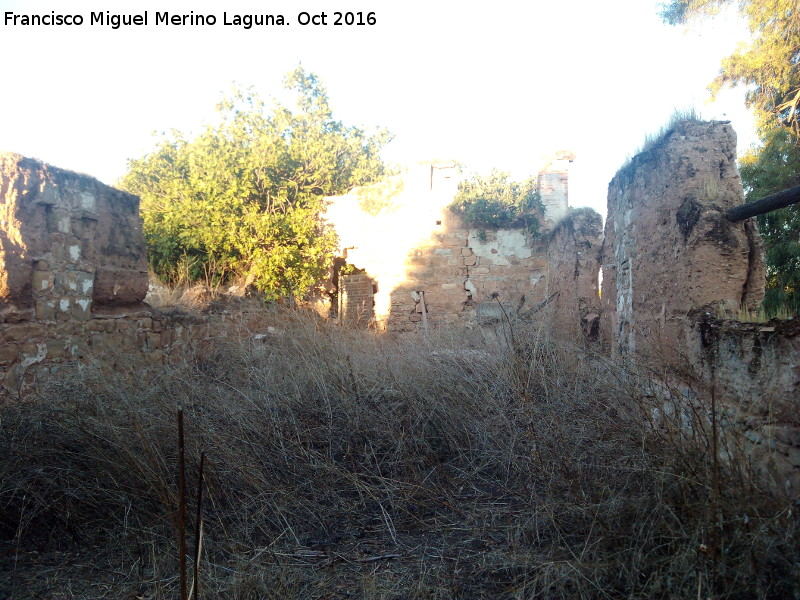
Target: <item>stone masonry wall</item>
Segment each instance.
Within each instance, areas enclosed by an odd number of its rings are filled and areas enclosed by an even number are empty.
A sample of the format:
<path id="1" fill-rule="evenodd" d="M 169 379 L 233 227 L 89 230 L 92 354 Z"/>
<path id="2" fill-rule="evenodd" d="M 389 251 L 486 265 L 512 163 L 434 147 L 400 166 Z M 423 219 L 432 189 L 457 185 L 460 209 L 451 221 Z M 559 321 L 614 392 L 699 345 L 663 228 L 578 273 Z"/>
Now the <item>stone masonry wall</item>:
<path id="1" fill-rule="evenodd" d="M 713 304 L 720 310 L 735 313 L 743 305 L 753 308 L 763 298 L 764 278 L 763 246 L 752 221 L 734 224 L 725 219 L 724 212 L 743 201 L 742 185 L 736 165 L 736 137 L 728 122 L 687 122 L 678 123 L 649 149 L 634 157 L 630 164 L 620 170 L 609 185 L 608 206 L 603 254 L 603 274 L 604 336 L 615 352 L 658 355 L 668 359 L 678 357 L 686 346 L 687 315 L 693 308 Z"/>
<path id="2" fill-rule="evenodd" d="M 235 310 L 212 314 L 189 314 L 176 311 L 164 312 L 145 307 L 127 312 L 119 311 L 115 314 L 96 314 L 89 320 L 76 320 L 41 322 L 27 321 L 0 323 L 0 403 L 23 398 L 28 392 L 38 389 L 41 383 L 53 377 L 81 377 L 87 372 L 106 373 L 141 364 L 157 365 L 180 358 L 199 343 L 221 338 L 249 340 L 264 337 L 270 328 L 264 323 L 265 315 L 264 310 Z"/>
<path id="3" fill-rule="evenodd" d="M 621 169 L 609 185 L 608 212 L 603 249 L 602 335 L 613 354 L 655 367 L 669 381 L 671 373 L 680 373 L 681 381 L 691 380 L 698 399 L 708 407 L 712 396 L 722 411 L 721 422 L 727 440 L 735 440 L 753 458 L 757 471 L 773 482 L 775 488 L 797 496 L 800 491 L 800 419 L 796 408 L 800 394 L 800 323 L 795 319 L 757 323 L 740 322 L 733 318 L 742 306 L 752 309 L 763 299 L 765 276 L 762 244 L 753 219 L 734 224 L 725 219 L 725 211 L 743 202 L 742 186 L 736 166 L 736 137 L 728 122 L 682 122 Z"/>
<path id="4" fill-rule="evenodd" d="M 147 261 L 137 197 L 107 186 L 92 178 L 56 168 L 15 154 L 0 154 L 0 321 L 21 321 L 56 322 L 71 320 L 89 320 L 93 311 L 101 307 L 128 306 L 141 303 L 147 291 Z"/>
<path id="5" fill-rule="evenodd" d="M 424 292 L 424 307 L 428 321 L 433 326 L 448 324 L 467 326 L 498 320 L 501 316 L 501 304 L 508 314 L 513 314 L 533 306 L 545 298 L 547 279 L 547 266 L 542 241 L 532 237 L 521 230 L 507 229 L 481 231 L 465 227 L 457 215 L 447 211 L 429 239 L 409 251 L 404 278 L 394 286 L 391 296 L 391 310 L 388 316 L 388 329 L 392 331 L 413 331 L 418 329 L 422 320 L 423 301 L 418 292 Z"/>
<path id="6" fill-rule="evenodd" d="M 688 348 L 692 356 L 693 368 L 701 378 L 707 394 L 713 393 L 724 414 L 722 425 L 745 439 L 742 445 L 761 473 L 774 483 L 775 488 L 795 496 L 800 495 L 800 415 L 797 410 L 800 399 L 800 319 L 774 320 L 767 323 L 744 323 L 730 319 L 721 319 L 702 309 L 692 312 Z"/>
<path id="7" fill-rule="evenodd" d="M 90 177 L 59 169 L 16 154 L 0 154 L 0 402 L 20 398 L 42 379 L 57 372 L 70 372 L 79 377 L 88 370 L 112 371 L 140 358 L 150 364 L 161 364 L 170 356 L 176 357 L 198 340 L 223 336 L 250 336 L 264 314 L 244 310 L 208 315 L 157 312 L 142 302 L 148 290 L 147 260 L 137 197 L 105 185 Z"/>

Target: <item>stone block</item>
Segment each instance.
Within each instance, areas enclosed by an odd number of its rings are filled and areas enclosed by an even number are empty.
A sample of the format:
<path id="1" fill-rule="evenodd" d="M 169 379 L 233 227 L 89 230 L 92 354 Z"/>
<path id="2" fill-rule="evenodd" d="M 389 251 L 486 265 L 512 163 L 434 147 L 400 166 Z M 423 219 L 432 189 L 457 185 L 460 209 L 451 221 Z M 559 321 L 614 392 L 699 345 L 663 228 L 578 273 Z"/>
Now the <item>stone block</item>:
<path id="1" fill-rule="evenodd" d="M 79 321 L 87 321 L 91 319 L 91 299 L 83 297 L 85 298 L 76 298 L 71 302 L 70 311 L 71 317 Z"/>
<path id="2" fill-rule="evenodd" d="M 46 345 L 41 345 L 45 348 L 40 347 L 40 344 L 32 341 L 28 341 L 20 345 L 20 354 L 29 357 L 36 357 L 43 353 L 46 349 Z"/>
<path id="3" fill-rule="evenodd" d="M 91 296 L 93 291 L 94 279 L 94 274 L 84 271 L 67 271 L 64 275 L 64 291 L 81 296 Z"/>
<path id="4" fill-rule="evenodd" d="M 115 344 L 109 344 L 110 338 L 109 334 L 102 332 L 98 332 L 91 335 L 89 339 L 89 345 L 94 353 L 104 353 L 117 345 Z"/>
<path id="5" fill-rule="evenodd" d="M 54 285 L 54 274 L 49 271 L 34 271 L 32 275 L 32 288 L 34 294 L 45 294 L 53 289 Z"/>
<path id="6" fill-rule="evenodd" d="M 51 244 L 50 248 L 50 252 L 53 258 L 53 263 L 57 264 L 65 262 L 66 251 L 65 250 L 65 245 L 63 241 L 58 239 Z"/>
<path id="7" fill-rule="evenodd" d="M 97 200 L 93 193 L 86 192 L 82 192 L 78 194 L 78 198 L 79 202 L 77 208 L 90 213 L 94 213 L 96 209 Z"/>
<path id="8" fill-rule="evenodd" d="M 15 344 L 11 343 L 5 343 L 0 346 L 0 364 L 8 364 L 15 361 L 18 357 L 20 353 L 19 347 Z"/>
<path id="9" fill-rule="evenodd" d="M 56 305 L 55 301 L 46 299 L 37 299 L 35 302 L 35 319 L 42 321 L 53 321 L 56 317 Z"/>
<path id="10" fill-rule="evenodd" d="M 63 297 L 59 298 L 56 309 L 56 321 L 66 321 L 70 319 L 71 302 L 69 297 Z"/>
<path id="11" fill-rule="evenodd" d="M 108 267 L 98 267 L 95 273 L 93 288 L 92 300 L 96 305 L 107 306 L 123 306 L 141 303 L 146 295 L 148 288 L 148 276 L 147 271 L 140 271 Z"/>
<path id="12" fill-rule="evenodd" d="M 100 319 L 93 319 L 88 325 L 88 330 L 94 332 L 98 332 L 107 331 L 106 325 L 108 321 Z"/>
<path id="13" fill-rule="evenodd" d="M 47 211 L 46 222 L 47 231 L 50 233 L 63 233 L 67 234 L 71 233 L 71 220 L 69 212 L 63 208 L 55 208 Z"/>
<path id="14" fill-rule="evenodd" d="M 47 355 L 48 358 L 64 358 L 67 354 L 67 350 L 65 340 L 54 339 L 46 341 Z"/>
<path id="15" fill-rule="evenodd" d="M 3 335 L 5 342 L 17 342 L 40 338 L 44 336 L 47 330 L 45 325 L 41 324 L 28 322 L 24 323 L 14 324 L 7 327 Z"/>

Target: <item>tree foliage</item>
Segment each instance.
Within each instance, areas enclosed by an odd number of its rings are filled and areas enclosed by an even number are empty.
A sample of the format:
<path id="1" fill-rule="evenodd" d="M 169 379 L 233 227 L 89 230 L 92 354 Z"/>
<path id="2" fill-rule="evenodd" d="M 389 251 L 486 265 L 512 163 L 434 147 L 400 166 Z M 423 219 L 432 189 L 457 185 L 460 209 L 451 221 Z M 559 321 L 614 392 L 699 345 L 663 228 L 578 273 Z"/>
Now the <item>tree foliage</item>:
<path id="1" fill-rule="evenodd" d="M 168 282 L 204 280 L 215 285 L 245 279 L 271 298 L 289 295 L 301 296 L 309 291 L 328 267 L 336 237 L 322 219 L 326 196 L 344 193 L 352 187 L 374 181 L 384 173 L 379 151 L 391 139 L 383 129 L 371 134 L 359 127 L 347 126 L 333 118 L 327 93 L 317 77 L 299 68 L 287 76 L 285 86 L 297 94 L 296 111 L 276 103 L 270 111 L 252 90 L 238 90 L 218 105 L 221 120 L 192 139 L 177 131 L 164 138 L 153 152 L 139 159 L 129 161 L 129 171 L 120 182 L 125 189 L 141 197 L 141 210 L 152 269 Z"/>
<path id="2" fill-rule="evenodd" d="M 749 151 L 741 160 L 741 174 L 749 202 L 800 184 L 800 11 L 796 0 L 672 0 L 662 8 L 662 18 L 672 24 L 683 23 L 702 15 L 712 15 L 735 1 L 741 14 L 747 18 L 752 40 L 723 60 L 720 72 L 709 87 L 713 94 L 726 86 L 746 85 L 746 103 L 754 110 L 762 145 Z M 767 269 L 767 292 L 764 304 L 767 313 L 773 314 L 781 309 L 800 314 L 800 207 L 795 205 L 758 217 L 759 228 L 765 242 Z"/>
<path id="3" fill-rule="evenodd" d="M 782 309 L 796 314 L 800 314 L 800 205 L 797 204 L 756 217 L 760 232 L 765 242 L 767 271 L 767 286 L 764 306 L 768 314 L 774 314 Z M 741 159 L 741 175 L 746 187 L 747 201 L 754 201 L 769 195 L 800 184 L 800 148 L 789 132 L 780 128 L 767 134 L 762 147 L 748 152 Z"/>
<path id="4" fill-rule="evenodd" d="M 539 221 L 536 211 L 540 211 L 542 207 L 535 179 L 531 178 L 523 182 L 510 181 L 508 173 L 493 170 L 489 176 L 475 176 L 460 183 L 454 202 L 450 205 L 450 209 L 461 216 L 467 224 L 483 230 L 504 227 L 525 227 L 534 233 L 538 231 Z"/>
<path id="5" fill-rule="evenodd" d="M 722 7 L 737 3 L 740 13 L 746 17 L 751 35 L 750 42 L 742 45 L 731 55 L 723 60 L 719 75 L 714 79 L 709 88 L 713 95 L 726 86 L 744 85 L 747 89 L 746 98 L 748 106 L 754 110 L 760 129 L 767 131 L 777 127 L 786 127 L 796 138 L 800 133 L 800 13 L 796 0 L 672 0 L 662 7 L 662 19 L 673 24 L 684 23 L 699 16 L 716 14 Z"/>

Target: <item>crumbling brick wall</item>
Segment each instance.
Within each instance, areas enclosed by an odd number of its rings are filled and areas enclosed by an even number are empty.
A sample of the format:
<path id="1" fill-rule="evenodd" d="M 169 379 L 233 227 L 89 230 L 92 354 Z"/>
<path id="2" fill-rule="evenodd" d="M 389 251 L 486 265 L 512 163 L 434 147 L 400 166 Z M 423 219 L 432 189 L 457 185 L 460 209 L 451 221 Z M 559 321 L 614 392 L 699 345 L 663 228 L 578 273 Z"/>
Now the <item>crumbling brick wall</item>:
<path id="1" fill-rule="evenodd" d="M 157 365 L 177 349 L 198 338 L 224 334 L 235 329 L 231 320 L 218 316 L 166 315 L 142 304 L 148 289 L 147 260 L 137 197 L 105 185 L 90 177 L 50 166 L 39 161 L 8 153 L 0 155 L 0 400 L 19 397 L 45 375 L 73 370 L 79 373 L 88 368 L 113 369 L 136 354 Z"/>
<path id="2" fill-rule="evenodd" d="M 521 228 L 483 230 L 465 225 L 448 207 L 453 201 L 458 186 L 453 164 L 426 164 L 376 185 L 356 189 L 347 195 L 331 198 L 327 216 L 339 235 L 342 255 L 351 264 L 365 271 L 376 282 L 375 316 L 379 328 L 397 332 L 417 332 L 422 330 L 423 315 L 431 327 L 447 324 L 471 327 L 479 322 L 497 320 L 501 305 L 511 315 L 527 310 L 546 297 L 548 267 L 543 239 Z M 558 173 L 558 196 L 551 205 L 566 209 L 566 172 L 563 166 Z"/>
<path id="3" fill-rule="evenodd" d="M 158 366 L 173 360 L 179 360 L 191 353 L 200 344 L 208 344 L 221 339 L 251 341 L 259 341 L 269 336 L 270 324 L 278 325 L 262 309 L 236 308 L 213 314 L 191 314 L 175 310 L 167 312 L 153 309 L 144 305 L 123 312 L 117 311 L 94 313 L 90 320 L 75 319 L 51 322 L 24 321 L 0 323 L 0 403 L 21 399 L 55 378 L 82 377 L 91 373 L 107 373 L 127 370 L 130 365 Z"/>
<path id="4" fill-rule="evenodd" d="M 146 251 L 137 197 L 105 185 L 93 178 L 56 168 L 16 154 L 0 154 L 0 317 L 0 321 L 31 321 L 48 322 L 90 319 L 92 312 L 102 306 L 129 306 L 141 303 L 148 287 Z"/>
<path id="5" fill-rule="evenodd" d="M 545 294 L 547 266 L 542 240 L 534 237 L 521 229 L 480 230 L 466 227 L 456 215 L 448 211 L 441 218 L 429 239 L 410 251 L 404 278 L 396 284 L 392 292 L 388 328 L 393 331 L 413 331 L 421 327 L 423 306 L 431 326 L 446 325 L 470 326 L 499 319 L 500 304 L 510 316 L 524 311 L 543 299 Z"/>
<path id="6" fill-rule="evenodd" d="M 730 319 L 721 319 L 701 309 L 690 314 L 692 325 L 689 347 L 694 350 L 695 362 L 694 366 L 723 409 L 723 426 L 735 426 L 748 442 L 744 447 L 761 471 L 776 483 L 779 490 L 800 495 L 800 416 L 797 409 L 800 398 L 800 319 L 774 320 L 767 323 L 745 323 Z"/>
<path id="7" fill-rule="evenodd" d="M 339 319 L 342 324 L 355 325 L 368 325 L 374 319 L 374 300 L 375 284 L 371 277 L 363 273 L 340 275 L 338 299 L 339 303 L 338 312 Z"/>

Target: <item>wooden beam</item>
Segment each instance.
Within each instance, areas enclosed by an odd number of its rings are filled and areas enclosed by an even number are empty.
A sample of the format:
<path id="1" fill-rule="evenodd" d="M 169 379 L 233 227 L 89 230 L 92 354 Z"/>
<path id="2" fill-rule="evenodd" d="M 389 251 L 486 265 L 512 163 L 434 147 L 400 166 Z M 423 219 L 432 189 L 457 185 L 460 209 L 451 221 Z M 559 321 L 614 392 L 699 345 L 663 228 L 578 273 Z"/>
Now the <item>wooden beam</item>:
<path id="1" fill-rule="evenodd" d="M 748 218 L 763 214 L 800 202 L 800 185 L 795 187 L 773 194 L 754 202 L 746 203 L 735 207 L 726 212 L 726 218 L 732 222 L 738 222 Z"/>

